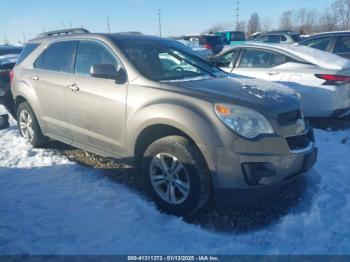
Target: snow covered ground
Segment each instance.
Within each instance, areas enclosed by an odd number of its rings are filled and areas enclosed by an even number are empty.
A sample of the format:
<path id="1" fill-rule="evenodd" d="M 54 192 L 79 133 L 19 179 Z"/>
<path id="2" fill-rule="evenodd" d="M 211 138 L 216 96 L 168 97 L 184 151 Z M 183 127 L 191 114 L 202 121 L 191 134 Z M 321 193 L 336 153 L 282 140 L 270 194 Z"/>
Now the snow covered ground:
<path id="1" fill-rule="evenodd" d="M 244 233 L 233 233 L 204 229 L 197 225 L 189 224 L 179 218 L 162 214 L 139 193 L 102 175 L 99 171 L 71 162 L 58 151 L 50 149 L 33 149 L 20 138 L 13 121 L 10 129 L 0 131 L 0 254 L 201 254 L 350 254 L 350 131 L 330 132 L 316 130 L 316 136 L 320 153 L 316 167 L 306 176 L 306 183 L 308 188 L 297 206 L 291 208 L 288 214 L 265 227 Z M 5 111 L 0 106 L 0 113 Z"/>

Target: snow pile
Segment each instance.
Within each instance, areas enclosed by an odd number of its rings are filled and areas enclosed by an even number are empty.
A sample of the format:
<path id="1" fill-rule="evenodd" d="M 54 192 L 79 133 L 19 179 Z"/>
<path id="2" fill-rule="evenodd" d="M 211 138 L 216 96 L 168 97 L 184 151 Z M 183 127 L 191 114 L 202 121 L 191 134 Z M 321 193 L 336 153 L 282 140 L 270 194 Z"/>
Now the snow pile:
<path id="1" fill-rule="evenodd" d="M 350 152 L 350 131 L 330 132 L 317 131 L 316 136 L 320 152 L 318 164 L 306 177 L 308 188 L 298 206 L 290 210 L 289 214 L 276 221 L 272 221 L 270 226 L 243 234 L 225 233 L 205 230 L 200 227 L 186 223 L 182 219 L 162 214 L 141 196 L 127 187 L 110 180 L 104 176 L 102 171 L 95 170 L 72 163 L 55 150 L 33 149 L 20 138 L 12 123 L 12 128 L 0 132 L 0 254 L 226 254 L 350 254 L 350 167 L 348 163 Z"/>

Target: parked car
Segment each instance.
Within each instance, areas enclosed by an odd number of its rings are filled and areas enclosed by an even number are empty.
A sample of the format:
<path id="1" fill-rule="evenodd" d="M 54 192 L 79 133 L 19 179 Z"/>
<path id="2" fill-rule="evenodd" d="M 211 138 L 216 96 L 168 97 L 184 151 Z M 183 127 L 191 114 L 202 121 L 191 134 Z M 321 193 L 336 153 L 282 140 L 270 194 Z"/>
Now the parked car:
<path id="1" fill-rule="evenodd" d="M 222 51 L 224 44 L 221 38 L 218 36 L 213 35 L 209 34 L 210 35 L 197 35 L 185 36 L 181 38 L 184 40 L 186 40 L 194 43 L 210 50 L 214 53 L 212 54 L 216 54 Z"/>
<path id="2" fill-rule="evenodd" d="M 247 36 L 247 41 L 252 41 L 256 39 L 256 38 L 262 34 L 261 32 L 257 32 L 252 34 L 248 37 Z"/>
<path id="3" fill-rule="evenodd" d="M 22 46 L 3 45 L 0 45 L 0 59 L 3 56 L 11 54 L 20 54 L 23 48 Z"/>
<path id="4" fill-rule="evenodd" d="M 300 34 L 296 33 L 280 31 L 275 31 L 277 32 L 272 32 L 260 34 L 259 36 L 254 39 L 254 41 L 262 42 L 267 43 L 280 43 L 291 44 L 298 43 L 300 40 Z"/>
<path id="5" fill-rule="evenodd" d="M 350 59 L 350 31 L 340 31 L 338 32 L 330 32 L 318 34 L 312 36 L 300 42 L 299 45 L 309 46 L 310 47 L 329 52 L 336 54 L 345 58 Z"/>
<path id="6" fill-rule="evenodd" d="M 19 53 L 22 51 L 23 47 L 19 46 L 13 46 L 8 45 L 4 46 L 0 46 L 0 104 L 6 105 L 5 106 L 10 113 L 13 113 L 13 110 L 11 101 L 12 99 L 10 91 L 9 93 L 10 87 L 10 75 L 9 77 L 10 72 L 13 68 L 19 56 Z"/>
<path id="7" fill-rule="evenodd" d="M 309 170 L 316 161 L 317 150 L 314 144 L 312 129 L 308 127 L 301 113 L 299 100 L 295 95 L 281 92 L 280 88 L 264 90 L 266 82 L 256 83 L 254 88 L 249 89 L 216 67 L 208 63 L 186 47 L 176 41 L 151 36 L 127 34 L 72 34 L 64 36 L 38 38 L 29 42 L 11 74 L 12 91 L 16 107 L 18 127 L 22 136 L 34 147 L 42 146 L 49 137 L 106 157 L 116 158 L 133 165 L 145 176 L 146 186 L 157 205 L 164 211 L 178 215 L 189 215 L 205 205 L 213 195 L 220 205 L 243 205 L 250 201 L 255 201 L 296 176 Z"/>
<path id="8" fill-rule="evenodd" d="M 209 49 L 201 46 L 197 43 L 185 40 L 181 40 L 180 38 L 179 42 L 187 46 L 197 53 L 200 56 L 205 59 L 213 55 L 213 52 Z"/>
<path id="9" fill-rule="evenodd" d="M 304 46 L 273 44 L 247 44 L 240 47 L 232 48 L 221 53 L 211 59 L 213 63 L 220 67 L 227 72 L 245 76 L 258 78 L 270 81 L 279 82 L 287 85 L 297 91 L 301 96 L 302 105 L 305 116 L 310 117 L 324 117 L 345 118 L 350 119 L 350 61 L 336 55 Z"/>
<path id="10" fill-rule="evenodd" d="M 216 32 L 215 35 L 220 36 L 225 45 L 239 45 L 243 44 L 246 40 L 246 37 L 244 32 L 240 31 L 218 31 L 220 32 Z"/>

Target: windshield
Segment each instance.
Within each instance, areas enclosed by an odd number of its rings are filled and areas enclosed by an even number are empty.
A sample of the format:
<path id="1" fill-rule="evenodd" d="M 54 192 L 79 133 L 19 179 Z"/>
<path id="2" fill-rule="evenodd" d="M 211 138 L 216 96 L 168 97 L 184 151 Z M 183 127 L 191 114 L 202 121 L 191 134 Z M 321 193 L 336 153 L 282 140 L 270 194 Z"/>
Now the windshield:
<path id="1" fill-rule="evenodd" d="M 11 54 L 17 54 L 21 53 L 22 49 L 21 47 L 15 47 L 7 46 L 3 46 L 5 47 L 0 47 L 0 56 Z"/>
<path id="2" fill-rule="evenodd" d="M 221 71 L 201 58 L 188 47 L 176 41 L 164 40 L 149 40 L 119 39 L 115 41 L 118 46 L 126 55 L 135 68 L 144 76 L 155 81 L 182 80 L 191 78 L 215 76 L 215 74 Z"/>

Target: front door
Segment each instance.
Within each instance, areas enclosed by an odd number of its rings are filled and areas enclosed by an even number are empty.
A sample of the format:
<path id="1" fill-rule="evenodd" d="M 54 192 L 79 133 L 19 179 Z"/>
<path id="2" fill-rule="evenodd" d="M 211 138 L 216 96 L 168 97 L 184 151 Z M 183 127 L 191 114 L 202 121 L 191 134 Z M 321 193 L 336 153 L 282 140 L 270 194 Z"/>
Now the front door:
<path id="1" fill-rule="evenodd" d="M 76 58 L 75 69 L 75 78 L 67 92 L 67 110 L 69 118 L 70 129 L 72 134 L 74 143 L 83 147 L 99 153 L 103 155 L 119 157 L 124 150 L 126 99 L 128 84 L 117 84 L 115 80 L 91 77 L 90 72 L 91 66 L 99 64 L 112 64 L 118 68 L 121 64 L 111 50 L 101 42 L 97 41 L 84 40 L 79 42 Z"/>

